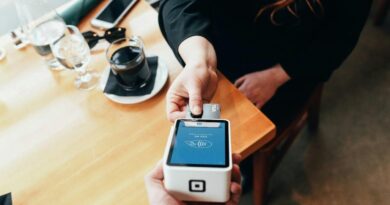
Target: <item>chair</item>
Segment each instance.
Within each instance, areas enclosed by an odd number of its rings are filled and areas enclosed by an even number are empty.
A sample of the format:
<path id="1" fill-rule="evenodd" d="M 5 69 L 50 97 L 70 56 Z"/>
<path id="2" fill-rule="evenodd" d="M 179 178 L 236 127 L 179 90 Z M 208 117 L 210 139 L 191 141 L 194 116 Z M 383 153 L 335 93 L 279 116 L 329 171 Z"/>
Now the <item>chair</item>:
<path id="1" fill-rule="evenodd" d="M 253 196 L 254 204 L 259 205 L 263 204 L 266 195 L 268 180 L 272 175 L 285 154 L 307 121 L 308 125 L 309 131 L 313 132 L 317 131 L 319 124 L 319 117 L 320 105 L 323 87 L 323 84 L 316 87 L 309 99 L 305 104 L 302 109 L 288 126 L 280 131 L 274 139 L 259 150 L 253 155 Z"/>

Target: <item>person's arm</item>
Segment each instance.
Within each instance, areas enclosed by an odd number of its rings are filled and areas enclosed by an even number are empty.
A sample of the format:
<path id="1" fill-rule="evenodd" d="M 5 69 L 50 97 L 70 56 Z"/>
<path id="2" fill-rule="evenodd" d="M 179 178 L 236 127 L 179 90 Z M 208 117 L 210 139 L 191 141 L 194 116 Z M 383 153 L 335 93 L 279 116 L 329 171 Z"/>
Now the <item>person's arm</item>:
<path id="1" fill-rule="evenodd" d="M 204 101 L 210 101 L 216 89 L 218 81 L 216 71 L 217 60 L 215 51 L 211 42 L 210 29 L 210 20 L 208 14 L 208 0 L 165 0 L 161 2 L 159 14 L 159 22 L 160 28 L 165 38 L 180 62 L 185 68 L 175 80 L 169 90 L 166 97 L 167 105 L 167 116 L 172 121 L 185 116 L 185 107 L 189 104 L 192 113 L 197 115 L 202 113 L 202 105 Z"/>
<path id="2" fill-rule="evenodd" d="M 188 38 L 181 43 L 179 47 L 179 52 L 183 59 L 186 63 L 185 68 L 175 80 L 168 91 L 166 98 L 167 104 L 167 116 L 172 122 L 176 119 L 185 117 L 185 109 L 188 103 L 192 113 L 197 115 L 202 113 L 203 102 L 209 102 L 213 96 L 216 89 L 218 80 L 216 72 L 216 55 L 213 47 L 207 39 L 199 36 L 193 36 Z"/>
<path id="3" fill-rule="evenodd" d="M 292 52 L 282 58 L 280 62 L 281 67 L 283 68 L 292 79 L 300 79 L 312 81 L 324 81 L 328 80 L 334 70 L 338 68 L 351 52 L 357 43 L 361 32 L 367 18 L 371 4 L 371 0 L 338 0 L 336 1 L 328 1 L 334 5 L 329 6 L 331 9 L 325 11 L 326 22 L 323 28 L 316 32 L 316 36 L 309 44 L 309 45 L 295 52 Z"/>
<path id="4" fill-rule="evenodd" d="M 164 37 L 173 51 L 175 55 L 179 61 L 184 67 L 187 62 L 183 59 L 183 54 L 186 55 L 185 53 L 181 52 L 179 54 L 179 46 L 187 39 L 193 36 L 203 37 L 211 45 L 212 40 L 211 37 L 211 23 L 209 17 L 209 12 L 210 2 L 206 0 L 162 0 L 160 4 L 159 17 L 159 23 L 160 29 Z M 189 53 L 197 51 L 193 48 L 185 51 Z"/>
<path id="5" fill-rule="evenodd" d="M 371 0 L 360 0 L 356 1 L 348 0 L 339 0 L 337 1 L 328 1 L 325 3 L 334 3 L 326 8 L 333 8 L 325 11 L 326 22 L 316 34 L 315 38 L 310 41 L 307 47 L 303 46 L 297 50 L 291 50 L 281 54 L 280 63 L 268 69 L 261 71 L 250 73 L 239 78 L 235 83 L 238 89 L 253 103 L 260 109 L 274 95 L 278 88 L 291 79 L 312 82 L 326 81 L 332 73 L 349 55 L 356 44 L 368 14 L 370 7 Z"/>

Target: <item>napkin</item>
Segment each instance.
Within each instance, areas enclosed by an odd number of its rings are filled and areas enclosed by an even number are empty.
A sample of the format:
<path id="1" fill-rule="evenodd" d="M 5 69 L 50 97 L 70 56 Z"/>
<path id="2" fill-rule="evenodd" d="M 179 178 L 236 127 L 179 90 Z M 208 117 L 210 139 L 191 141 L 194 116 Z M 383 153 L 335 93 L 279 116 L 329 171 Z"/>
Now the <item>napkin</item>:
<path id="1" fill-rule="evenodd" d="M 150 79 L 146 86 L 143 87 L 136 90 L 130 91 L 128 91 L 121 87 L 117 82 L 117 80 L 111 69 L 110 70 L 109 76 L 106 85 L 104 89 L 104 93 L 117 95 L 118 96 L 141 96 L 146 95 L 151 93 L 153 89 L 155 83 L 157 70 L 158 66 L 158 59 L 157 55 L 152 57 L 147 57 L 147 60 L 151 73 Z"/>
<path id="2" fill-rule="evenodd" d="M 0 196 L 0 205 L 12 205 L 12 198 L 11 193 L 10 193 Z"/>

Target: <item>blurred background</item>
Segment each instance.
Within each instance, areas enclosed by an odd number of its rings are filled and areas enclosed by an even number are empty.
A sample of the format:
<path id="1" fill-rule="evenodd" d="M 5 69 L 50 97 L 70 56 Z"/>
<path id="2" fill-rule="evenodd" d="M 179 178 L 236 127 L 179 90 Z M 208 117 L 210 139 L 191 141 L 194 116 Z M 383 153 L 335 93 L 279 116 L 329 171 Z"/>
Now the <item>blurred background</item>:
<path id="1" fill-rule="evenodd" d="M 0 10 L 1 16 L 6 17 L 7 17 L 7 20 L 3 20 L 0 26 L 0 35 L 2 35 L 16 28 L 19 24 L 18 15 L 17 17 L 16 9 L 14 5 L 14 0 L 1 0 L 0 3 Z M 52 8 L 56 8 L 61 5 L 62 5 L 67 2 L 69 2 L 69 0 L 50 0 L 52 1 L 48 1 L 48 2 Z"/>
<path id="2" fill-rule="evenodd" d="M 351 55 L 345 62 L 334 74 L 330 81 L 326 84 L 321 104 L 320 131 L 314 136 L 304 129 L 291 148 L 274 175 L 271 180 L 267 204 L 342 204 L 367 205 L 371 204 L 380 205 L 390 204 L 390 64 L 390 15 L 384 17 L 379 26 L 374 23 L 379 11 L 380 0 L 376 0 L 373 5 L 371 14 L 362 33 L 359 43 Z M 4 35 L 17 27 L 19 23 L 12 0 L 1 0 L 0 5 L 0 16 L 8 18 L 0 24 L 0 35 Z M 242 204 L 252 204 L 251 192 L 243 196 Z M 51 0 L 53 9 L 69 1 L 67 0 Z M 158 9 L 158 1 L 153 0 L 149 2 Z"/>
<path id="3" fill-rule="evenodd" d="M 0 25 L 0 35 L 4 35 L 6 33 L 11 31 L 18 27 L 19 23 L 18 17 L 16 11 L 16 7 L 15 9 L 14 2 L 16 0 L 1 0 L 0 3 L 0 12 L 1 16 L 6 17 L 7 17 L 7 20 L 2 22 Z M 49 7 L 53 8 L 53 9 L 58 7 L 64 4 L 70 2 L 74 2 L 81 1 L 83 0 L 49 0 L 51 1 L 47 1 Z M 154 7 L 157 9 L 159 1 L 160 0 L 145 0 L 148 2 Z"/>

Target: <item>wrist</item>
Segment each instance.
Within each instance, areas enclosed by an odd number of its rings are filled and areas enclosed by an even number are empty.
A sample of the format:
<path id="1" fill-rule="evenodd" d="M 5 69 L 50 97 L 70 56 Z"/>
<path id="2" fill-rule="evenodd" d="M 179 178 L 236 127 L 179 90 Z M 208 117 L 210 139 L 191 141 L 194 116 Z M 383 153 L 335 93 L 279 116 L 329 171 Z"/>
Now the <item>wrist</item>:
<path id="1" fill-rule="evenodd" d="M 186 63 L 186 67 L 191 69 L 202 70 L 211 70 L 215 71 L 215 66 L 209 63 L 205 60 L 191 60 L 187 62 Z"/>
<path id="2" fill-rule="evenodd" d="M 197 59 L 190 59 L 192 60 L 187 60 L 186 63 L 186 67 L 188 67 L 198 69 L 203 69 L 208 67 L 207 62 L 205 60 Z"/>
<path id="3" fill-rule="evenodd" d="M 179 46 L 178 50 L 180 55 L 186 64 L 186 66 L 201 69 L 211 69 L 215 70 L 217 65 L 216 53 L 212 44 L 205 38 L 201 36 L 192 36 L 183 41 Z"/>
<path id="4" fill-rule="evenodd" d="M 290 77 L 280 64 L 277 64 L 271 68 L 271 70 L 273 74 L 275 81 L 279 87 L 280 86 L 282 85 L 291 79 Z"/>

